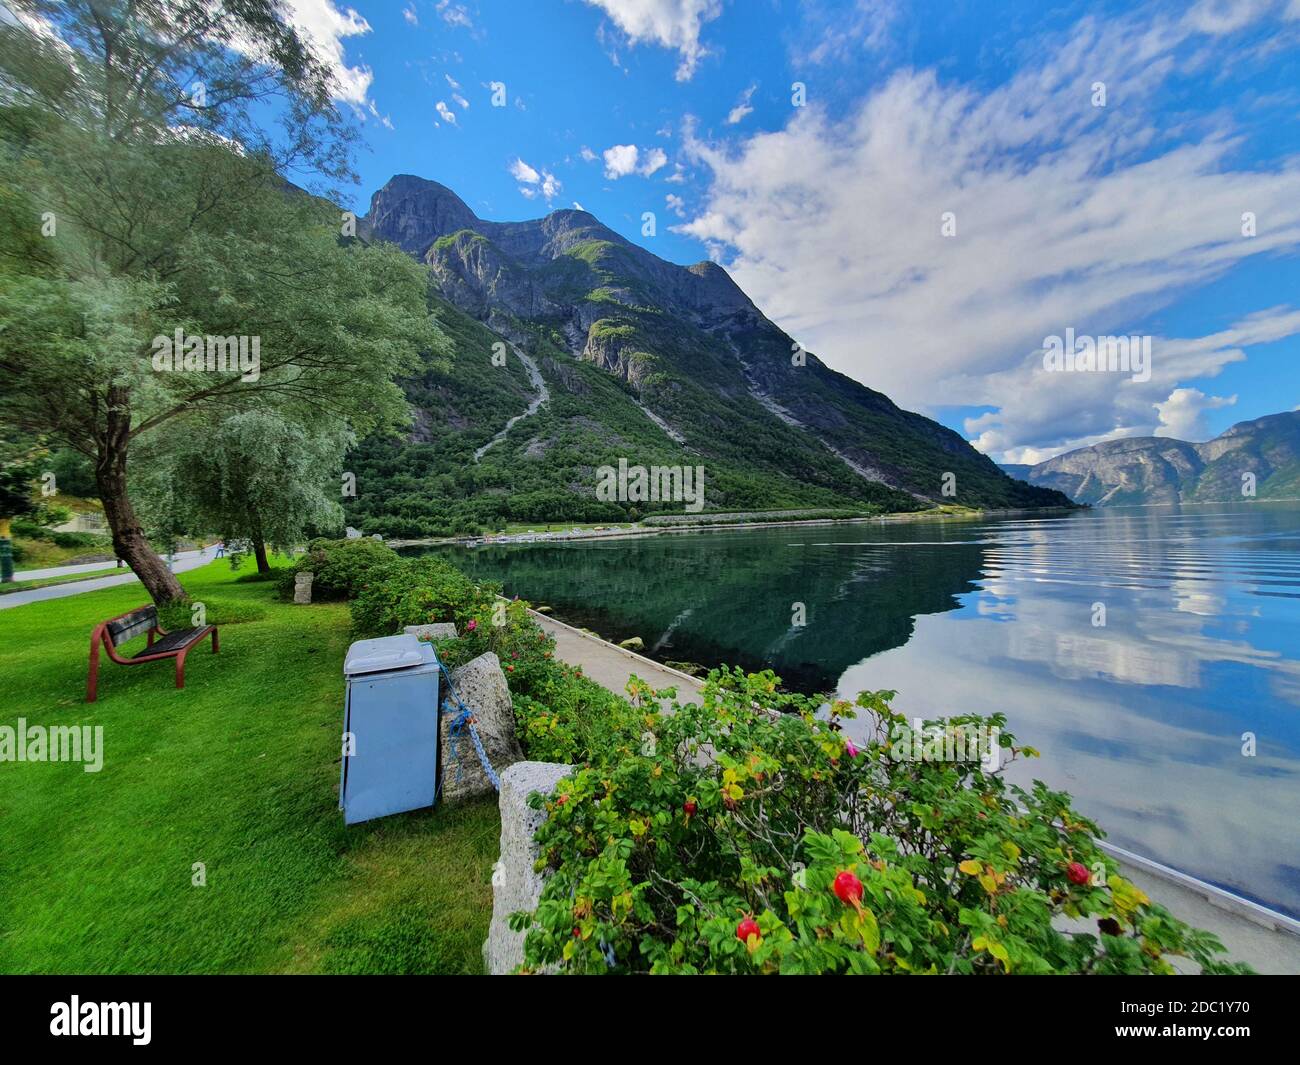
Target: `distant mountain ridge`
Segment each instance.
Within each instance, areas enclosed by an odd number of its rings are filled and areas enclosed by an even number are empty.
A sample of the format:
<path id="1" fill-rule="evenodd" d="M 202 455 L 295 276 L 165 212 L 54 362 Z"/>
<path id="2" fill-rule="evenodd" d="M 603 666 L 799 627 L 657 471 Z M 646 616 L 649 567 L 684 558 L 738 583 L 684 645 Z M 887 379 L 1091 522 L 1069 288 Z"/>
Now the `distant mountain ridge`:
<path id="1" fill-rule="evenodd" d="M 1004 470 L 1036 486 L 1057 489 L 1079 503 L 1101 506 L 1165 504 L 1183 502 L 1221 502 L 1243 499 L 1243 475 L 1253 475 L 1256 499 L 1300 497 L 1300 411 L 1290 411 L 1238 423 L 1207 443 L 1193 443 L 1165 437 L 1137 437 L 1115 440 L 1072 451 L 1032 466 L 1003 466 Z"/>
<path id="2" fill-rule="evenodd" d="M 357 232 L 363 239 L 392 241 L 430 268 L 432 302 L 456 342 L 450 370 L 432 369 L 407 388 L 416 410 L 416 430 L 402 455 L 398 444 L 369 445 L 361 456 L 385 486 L 385 500 L 359 498 L 351 513 L 372 519 L 367 531 L 409 532 L 439 521 L 441 488 L 424 492 L 409 479 L 451 477 L 456 486 L 448 505 L 459 512 L 518 520 L 618 518 L 622 512 L 594 507 L 594 468 L 626 456 L 630 462 L 705 465 L 708 508 L 751 509 L 817 505 L 900 511 L 943 502 L 989 508 L 1069 506 L 1063 495 L 1009 478 L 958 434 L 827 367 L 766 318 L 721 266 L 708 261 L 685 267 L 664 260 L 617 234 L 585 210 L 560 210 L 527 222 L 481 220 L 449 187 L 418 177 L 399 174 L 376 192 Z M 489 355 L 505 344 L 508 366 L 494 369 Z M 953 474 L 954 497 L 942 493 L 946 474 Z M 538 378 L 545 384 L 547 400 L 539 404 Z M 394 483 L 407 486 L 394 502 Z"/>

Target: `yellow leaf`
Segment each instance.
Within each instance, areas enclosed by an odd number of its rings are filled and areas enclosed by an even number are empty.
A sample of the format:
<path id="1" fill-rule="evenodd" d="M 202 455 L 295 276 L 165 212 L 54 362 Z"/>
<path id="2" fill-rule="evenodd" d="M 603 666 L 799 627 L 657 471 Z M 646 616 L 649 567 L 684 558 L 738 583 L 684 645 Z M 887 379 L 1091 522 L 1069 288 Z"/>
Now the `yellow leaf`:
<path id="1" fill-rule="evenodd" d="M 996 894 L 998 889 L 997 883 L 994 877 L 987 874 L 983 874 L 978 877 L 981 886 L 990 894 Z"/>
<path id="2" fill-rule="evenodd" d="M 978 861 L 971 858 L 960 863 L 959 870 L 963 873 L 974 876 L 979 875 L 982 871 L 982 864 Z"/>

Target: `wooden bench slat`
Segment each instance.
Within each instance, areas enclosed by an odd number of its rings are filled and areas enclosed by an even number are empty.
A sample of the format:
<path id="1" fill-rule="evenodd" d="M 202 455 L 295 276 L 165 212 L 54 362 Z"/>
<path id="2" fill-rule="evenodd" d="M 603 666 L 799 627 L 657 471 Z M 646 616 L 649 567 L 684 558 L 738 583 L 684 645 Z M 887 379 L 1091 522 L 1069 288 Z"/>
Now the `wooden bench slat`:
<path id="1" fill-rule="evenodd" d="M 120 618 L 107 623 L 107 632 L 115 647 L 149 631 L 157 626 L 157 612 L 155 607 L 148 607 L 133 611 Z"/>

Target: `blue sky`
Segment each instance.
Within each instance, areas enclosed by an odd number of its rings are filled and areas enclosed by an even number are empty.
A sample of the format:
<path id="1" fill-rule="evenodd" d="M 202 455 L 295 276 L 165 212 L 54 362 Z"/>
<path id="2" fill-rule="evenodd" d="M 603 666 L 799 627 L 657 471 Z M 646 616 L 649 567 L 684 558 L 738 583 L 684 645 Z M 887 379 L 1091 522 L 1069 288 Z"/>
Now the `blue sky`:
<path id="1" fill-rule="evenodd" d="M 447 183 L 485 219 L 516 220 L 579 204 L 628 238 L 677 263 L 720 260 L 766 313 L 832 366 L 954 427 L 996 458 L 1028 462 L 1104 438 L 1155 433 L 1202 440 L 1236 422 L 1300 404 L 1300 0 L 1208 0 L 1178 4 L 898 2 L 888 0 L 360 0 L 287 0 L 297 19 L 339 67 L 346 104 L 364 128 L 355 209 L 394 173 L 413 173 Z M 1152 336 L 1152 378 L 1043 373 L 1042 343 L 1065 332 Z M 492 107 L 492 82 L 505 84 L 506 107 Z M 655 212 L 656 235 L 642 235 L 643 212 Z M 794 82 L 805 85 L 804 106 L 794 106 Z M 940 231 L 951 211 L 956 233 Z"/>

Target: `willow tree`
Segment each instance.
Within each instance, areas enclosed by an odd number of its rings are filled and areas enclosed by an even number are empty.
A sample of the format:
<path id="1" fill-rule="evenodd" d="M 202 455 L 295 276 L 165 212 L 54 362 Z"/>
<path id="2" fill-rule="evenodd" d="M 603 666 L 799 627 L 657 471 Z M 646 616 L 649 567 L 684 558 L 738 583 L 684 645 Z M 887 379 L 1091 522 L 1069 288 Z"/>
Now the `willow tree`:
<path id="1" fill-rule="evenodd" d="M 89 457 L 115 548 L 158 603 L 183 595 L 181 587 L 148 542 L 128 493 L 131 447 L 148 433 L 156 450 L 199 415 L 210 422 L 243 410 L 276 410 L 304 425 L 322 415 L 359 433 L 406 422 L 407 405 L 393 378 L 444 343 L 427 311 L 424 269 L 396 249 L 351 241 L 337 207 L 288 183 L 287 175 L 308 172 L 323 185 L 347 178 L 348 125 L 332 101 L 335 88 L 329 70 L 284 20 L 274 0 L 8 1 L 23 17 L 0 24 L 0 377 L 0 422 L 42 434 Z"/>
<path id="2" fill-rule="evenodd" d="M 310 429 L 270 411 L 245 411 L 211 424 L 193 423 L 160 448 L 145 447 L 145 474 L 133 479 L 132 493 L 147 521 L 193 531 L 218 531 L 226 542 L 248 540 L 260 574 L 270 573 L 267 545 L 290 545 L 312 534 L 342 531 L 345 516 L 341 503 L 344 454 L 355 439 L 340 422 L 317 421 Z"/>

